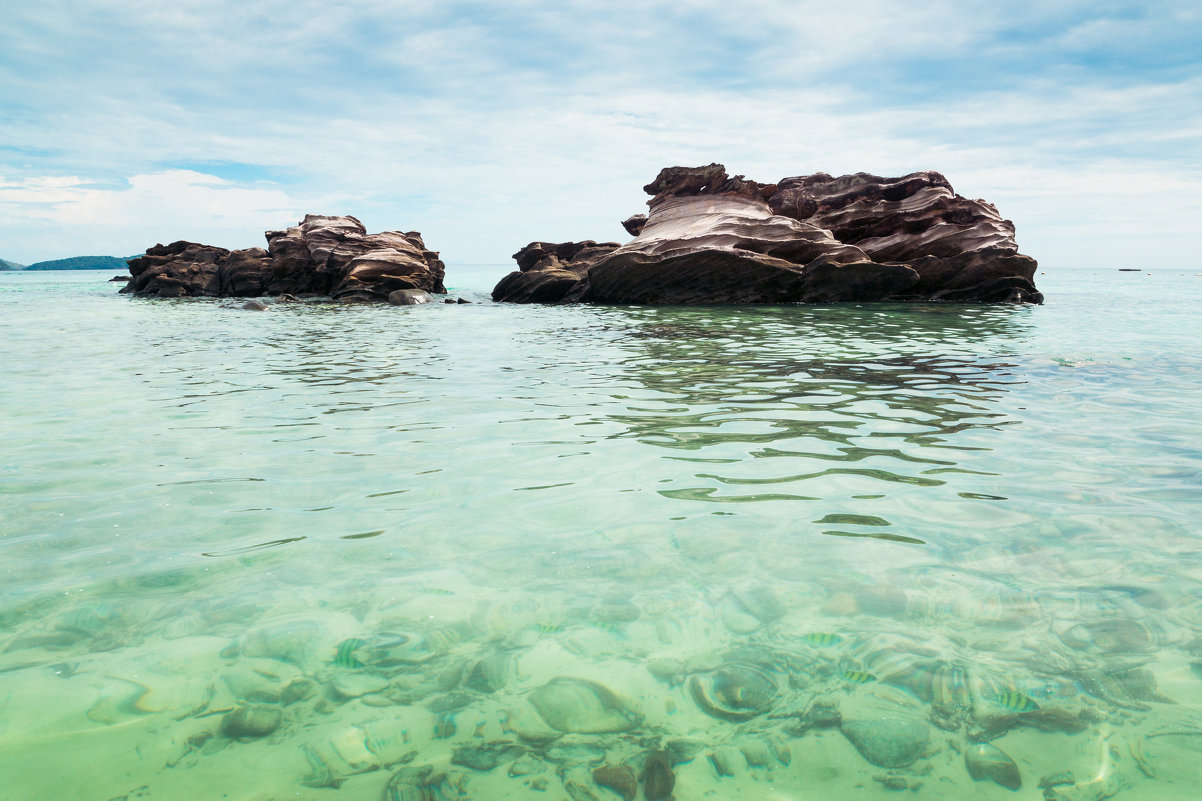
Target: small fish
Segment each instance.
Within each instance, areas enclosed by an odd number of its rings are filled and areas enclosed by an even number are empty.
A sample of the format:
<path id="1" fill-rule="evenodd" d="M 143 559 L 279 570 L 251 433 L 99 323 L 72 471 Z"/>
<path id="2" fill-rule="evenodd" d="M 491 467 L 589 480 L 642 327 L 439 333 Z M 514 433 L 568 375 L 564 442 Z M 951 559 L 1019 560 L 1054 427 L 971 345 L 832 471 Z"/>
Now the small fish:
<path id="1" fill-rule="evenodd" d="M 842 679 L 848 682 L 858 684 L 864 684 L 874 681 L 878 678 L 872 674 L 863 671 L 855 670 L 845 670 L 840 675 Z"/>
<path id="2" fill-rule="evenodd" d="M 624 638 L 626 633 L 622 625 L 613 621 L 599 620 L 590 622 L 593 627 L 611 634 Z"/>
<path id="3" fill-rule="evenodd" d="M 1003 691 L 996 696 L 993 700 L 996 705 L 1013 712 L 1025 712 L 1039 709 L 1039 705 L 1029 697 L 1021 692 L 1013 691 Z"/>
<path id="4" fill-rule="evenodd" d="M 813 645 L 824 646 L 830 646 L 839 644 L 844 638 L 838 634 L 821 632 L 807 634 L 801 637 L 802 640 Z"/>
<path id="5" fill-rule="evenodd" d="M 446 739 L 455 735 L 457 728 L 453 713 L 442 713 L 435 716 L 433 733 L 434 739 Z"/>
<path id="6" fill-rule="evenodd" d="M 421 590 L 423 594 L 435 596 L 447 596 L 455 593 L 451 590 L 435 587 L 424 586 Z"/>
<path id="7" fill-rule="evenodd" d="M 339 667 L 354 669 L 362 668 L 366 665 L 355 656 L 355 651 L 365 644 L 364 640 L 356 638 L 350 638 L 339 644 L 333 663 Z"/>
<path id="8" fill-rule="evenodd" d="M 539 623 L 531 627 L 540 634 L 553 634 L 561 632 L 563 630 L 563 626 L 559 624 L 549 623 Z"/>

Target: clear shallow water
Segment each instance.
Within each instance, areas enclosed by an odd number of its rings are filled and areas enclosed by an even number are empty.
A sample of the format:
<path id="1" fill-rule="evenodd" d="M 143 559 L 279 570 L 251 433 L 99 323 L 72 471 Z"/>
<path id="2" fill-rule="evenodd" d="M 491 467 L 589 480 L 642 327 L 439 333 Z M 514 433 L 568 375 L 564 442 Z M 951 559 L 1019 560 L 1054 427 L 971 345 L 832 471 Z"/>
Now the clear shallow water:
<path id="1" fill-rule="evenodd" d="M 601 764 L 641 771 L 648 752 L 668 748 L 677 798 L 889 798 L 902 786 L 920 797 L 1041 798 L 1040 778 L 1068 771 L 1048 792 L 1055 798 L 1195 799 L 1202 784 L 1202 429 L 1202 277 L 1174 272 L 1060 271 L 1038 277 L 1049 303 L 1037 308 L 890 305 L 744 308 L 566 308 L 491 305 L 486 293 L 506 268 L 450 268 L 451 292 L 474 303 L 400 308 L 281 305 L 257 314 L 228 301 L 145 301 L 118 296 L 106 273 L 0 274 L 0 578 L 0 798 L 618 799 L 591 774 Z M 1023 789 L 972 779 L 967 764 L 1009 783 L 1005 757 L 1014 761 Z"/>

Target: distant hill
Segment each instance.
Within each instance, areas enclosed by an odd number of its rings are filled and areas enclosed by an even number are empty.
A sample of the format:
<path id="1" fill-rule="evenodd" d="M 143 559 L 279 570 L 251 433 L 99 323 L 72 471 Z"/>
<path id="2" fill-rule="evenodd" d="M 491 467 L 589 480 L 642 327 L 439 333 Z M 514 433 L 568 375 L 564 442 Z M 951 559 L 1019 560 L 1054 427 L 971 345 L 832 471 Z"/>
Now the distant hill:
<path id="1" fill-rule="evenodd" d="M 38 262 L 27 266 L 25 270 L 114 270 L 123 271 L 127 269 L 126 261 L 129 257 L 122 258 L 107 256 L 81 256 L 62 259 Z"/>
<path id="2" fill-rule="evenodd" d="M 23 269 L 24 265 L 2 259 L 0 259 L 0 270 L 16 270 Z"/>

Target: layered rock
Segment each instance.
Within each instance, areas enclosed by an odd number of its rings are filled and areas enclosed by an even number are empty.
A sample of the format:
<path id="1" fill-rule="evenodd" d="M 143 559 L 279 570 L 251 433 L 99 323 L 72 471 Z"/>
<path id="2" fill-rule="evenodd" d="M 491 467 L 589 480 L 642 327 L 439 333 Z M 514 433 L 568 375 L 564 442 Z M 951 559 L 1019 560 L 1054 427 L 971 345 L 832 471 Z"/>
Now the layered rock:
<path id="1" fill-rule="evenodd" d="M 386 301 L 393 291 L 411 289 L 444 294 L 443 278 L 446 270 L 437 253 L 427 249 L 418 232 L 386 232 L 369 235 L 360 221 L 350 216 L 307 215 L 301 223 L 285 230 L 265 232 L 268 247 L 230 251 L 222 248 L 181 241 L 148 249 L 144 255 L 128 261 L 132 279 L 121 292 L 145 296 L 168 297 L 247 297 L 284 294 L 325 295 L 341 301 Z"/>
<path id="2" fill-rule="evenodd" d="M 599 243 L 589 240 L 582 242 L 555 243 L 533 242 L 512 255 L 520 269 L 506 276 L 494 288 L 492 296 L 495 301 L 527 303 L 547 303 L 561 301 L 567 293 L 587 276 L 588 269 L 620 247 L 618 242 Z"/>
<path id="3" fill-rule="evenodd" d="M 1013 225 L 985 201 L 961 198 L 939 172 L 921 172 L 895 179 L 860 174 L 835 178 L 822 173 L 764 184 L 727 174 L 722 164 L 694 168 L 666 167 L 644 190 L 651 195 L 649 216 L 636 215 L 622 223 L 635 238 L 627 243 L 533 243 L 514 255 L 520 269 L 497 284 L 493 300 L 515 302 L 576 302 L 670 304 L 933 300 L 992 302 L 1043 302 L 1032 281 L 1037 262 L 1017 252 Z"/>

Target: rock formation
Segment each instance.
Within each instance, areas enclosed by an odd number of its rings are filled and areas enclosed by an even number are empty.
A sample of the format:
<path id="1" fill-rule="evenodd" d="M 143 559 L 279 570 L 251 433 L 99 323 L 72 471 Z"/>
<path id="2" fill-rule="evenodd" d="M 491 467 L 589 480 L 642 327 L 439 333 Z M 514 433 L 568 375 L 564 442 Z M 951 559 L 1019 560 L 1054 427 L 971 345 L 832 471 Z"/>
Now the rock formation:
<path id="1" fill-rule="evenodd" d="M 764 184 L 729 175 L 720 163 L 696 168 L 666 167 L 644 190 L 651 195 L 649 216 L 634 215 L 622 224 L 635 238 L 627 243 L 532 243 L 514 255 L 520 269 L 504 278 L 493 291 L 493 300 L 513 302 L 575 302 L 665 304 L 905 301 L 1043 302 L 1032 281 L 1037 262 L 1017 252 L 1012 222 L 1003 219 L 992 204 L 955 195 L 947 179 L 935 172 L 918 172 L 899 178 L 883 178 L 862 173 L 834 178 L 823 173 Z"/>
<path id="2" fill-rule="evenodd" d="M 418 232 L 386 232 L 369 235 L 360 221 L 350 216 L 307 215 L 301 223 L 285 230 L 265 232 L 268 247 L 230 251 L 223 248 L 181 241 L 149 248 L 145 254 L 127 262 L 133 278 L 121 292 L 154 297 L 246 297 L 284 294 L 325 295 L 341 301 L 387 301 L 393 291 L 411 289 L 444 294 L 443 278 L 446 270 L 437 253 L 427 249 Z"/>

